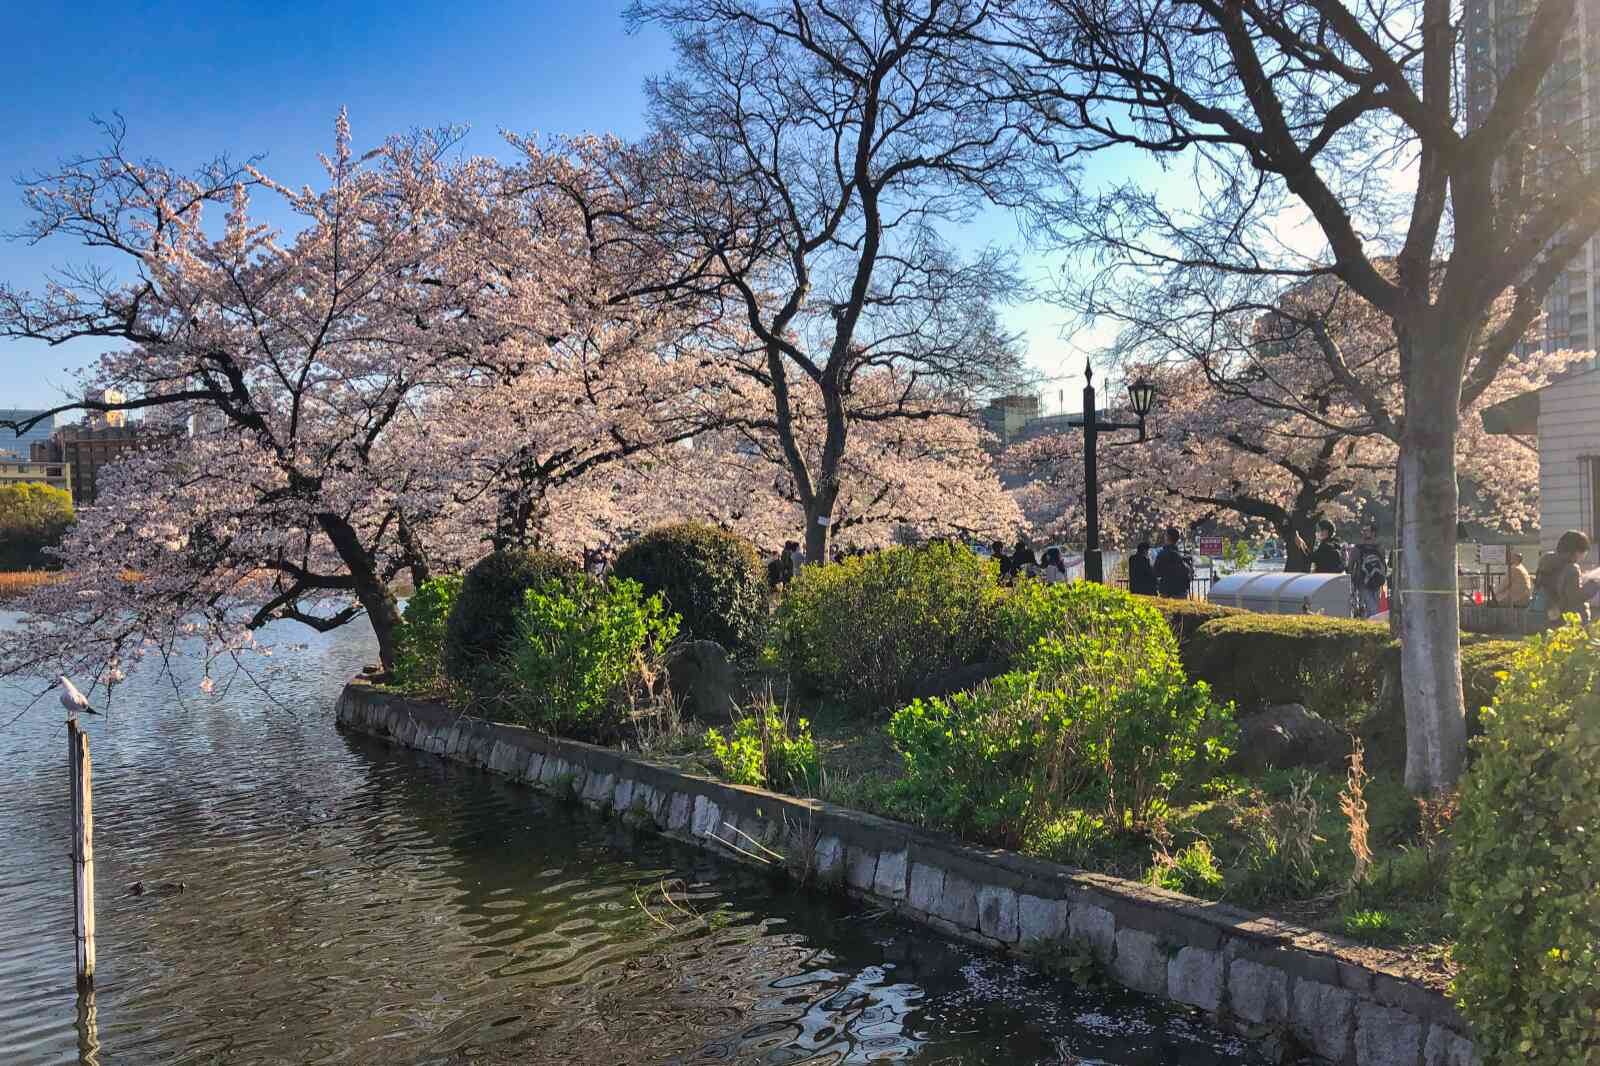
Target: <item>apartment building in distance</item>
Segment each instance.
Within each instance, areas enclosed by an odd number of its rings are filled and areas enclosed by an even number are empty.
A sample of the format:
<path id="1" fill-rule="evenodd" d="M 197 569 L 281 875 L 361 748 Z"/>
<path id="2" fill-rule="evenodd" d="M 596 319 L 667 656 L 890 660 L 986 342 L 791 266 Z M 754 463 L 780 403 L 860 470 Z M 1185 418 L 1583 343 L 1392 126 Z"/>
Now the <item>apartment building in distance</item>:
<path id="1" fill-rule="evenodd" d="M 1559 165 L 1579 165 L 1600 177 L 1600 0 L 1579 0 L 1557 60 L 1542 86 L 1539 121 L 1546 135 L 1553 134 L 1572 151 Z M 1476 126 L 1487 116 L 1501 82 L 1509 71 L 1537 0 L 1465 0 L 1462 17 L 1466 56 L 1463 96 L 1468 126 Z M 1527 350 L 1595 350 L 1600 340 L 1600 240 L 1591 239 L 1583 252 L 1556 281 L 1546 298 L 1543 328 L 1523 341 Z M 1553 159 L 1541 165 L 1558 165 Z"/>
<path id="2" fill-rule="evenodd" d="M 92 419 L 85 424 L 59 427 L 48 441 L 33 444 L 31 458 L 34 463 L 65 463 L 70 469 L 71 489 L 75 505 L 94 503 L 98 473 L 107 465 L 127 451 L 150 446 L 170 446 L 174 438 L 182 436 L 185 427 L 149 426 L 142 422 L 124 422 L 114 425 L 96 424 Z"/>

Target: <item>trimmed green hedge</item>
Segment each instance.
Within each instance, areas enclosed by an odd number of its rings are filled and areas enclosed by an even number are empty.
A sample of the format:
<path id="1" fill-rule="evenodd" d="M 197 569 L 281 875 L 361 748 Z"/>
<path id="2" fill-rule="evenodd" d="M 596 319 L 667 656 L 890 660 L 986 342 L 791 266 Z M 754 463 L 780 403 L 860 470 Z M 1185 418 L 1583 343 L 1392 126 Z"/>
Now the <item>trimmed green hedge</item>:
<path id="1" fill-rule="evenodd" d="M 1240 616 L 1251 613 L 1242 609 L 1196 600 L 1156 597 L 1147 601 L 1162 614 L 1179 642 L 1180 648 L 1188 644 L 1202 625 L 1216 619 Z"/>
<path id="2" fill-rule="evenodd" d="M 1241 713 L 1250 713 L 1272 703 L 1300 702 L 1332 719 L 1348 719 L 1361 708 L 1374 706 L 1382 679 L 1384 656 L 1393 643 L 1385 624 L 1309 615 L 1270 615 L 1245 612 L 1205 621 L 1194 632 L 1183 655 L 1191 676 L 1207 682 L 1219 699 L 1236 701 Z"/>
<path id="3" fill-rule="evenodd" d="M 752 544 L 736 534 L 708 524 L 689 522 L 652 529 L 618 555 L 611 574 L 638 582 L 647 594 L 660 594 L 669 609 L 680 615 L 682 636 L 715 641 L 727 649 L 746 649 L 760 642 L 767 614 L 768 594 L 763 566 Z"/>

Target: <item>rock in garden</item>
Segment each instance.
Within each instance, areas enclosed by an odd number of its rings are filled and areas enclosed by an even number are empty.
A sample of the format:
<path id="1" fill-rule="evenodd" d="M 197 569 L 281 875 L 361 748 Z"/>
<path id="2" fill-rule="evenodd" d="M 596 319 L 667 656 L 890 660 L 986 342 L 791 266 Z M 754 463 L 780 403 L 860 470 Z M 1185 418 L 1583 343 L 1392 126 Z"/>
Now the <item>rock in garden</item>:
<path id="1" fill-rule="evenodd" d="M 1342 730 L 1300 704 L 1292 703 L 1271 706 L 1258 713 L 1242 718 L 1239 723 L 1239 738 L 1227 767 L 1230 771 L 1247 773 L 1273 768 L 1317 767 L 1337 770 L 1343 768 L 1351 747 L 1351 740 Z"/>
<path id="2" fill-rule="evenodd" d="M 725 649 L 713 640 L 693 640 L 678 644 L 669 651 L 667 661 L 667 678 L 672 692 L 685 710 L 703 721 L 716 722 L 729 720 L 736 708 L 736 675 Z"/>

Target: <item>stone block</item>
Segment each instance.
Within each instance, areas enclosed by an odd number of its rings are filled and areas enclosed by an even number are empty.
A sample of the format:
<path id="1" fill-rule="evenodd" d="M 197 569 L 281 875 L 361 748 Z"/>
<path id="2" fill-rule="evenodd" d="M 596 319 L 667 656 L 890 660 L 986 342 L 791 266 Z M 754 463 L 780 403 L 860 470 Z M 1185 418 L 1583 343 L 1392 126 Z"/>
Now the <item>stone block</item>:
<path id="1" fill-rule="evenodd" d="M 1009 888 L 984 885 L 977 889 L 977 900 L 979 921 L 978 928 L 981 933 L 1003 943 L 1015 943 L 1019 940 L 1018 894 Z"/>
<path id="2" fill-rule="evenodd" d="M 873 888 L 873 894 L 884 899 L 897 900 L 906 899 L 908 855 L 907 851 L 903 849 L 896 851 L 881 851 L 878 856 Z"/>
<path id="3" fill-rule="evenodd" d="M 1067 901 L 1041 898 L 1030 894 L 1021 894 L 1018 898 L 1019 940 L 1025 946 L 1060 940 L 1066 935 L 1069 908 Z"/>
<path id="4" fill-rule="evenodd" d="M 818 839 L 813 850 L 812 870 L 819 883 L 826 885 L 837 883 L 844 875 L 845 851 L 843 843 L 837 836 L 826 836 Z"/>
<path id="5" fill-rule="evenodd" d="M 1070 938 L 1086 947 L 1103 963 L 1109 963 L 1114 956 L 1116 948 L 1116 929 L 1114 916 L 1108 909 L 1090 904 L 1084 904 L 1072 908 L 1069 914 L 1069 932 Z"/>
<path id="6" fill-rule="evenodd" d="M 1229 968 L 1229 989 L 1231 1006 L 1235 1014 L 1246 1021 L 1256 1023 L 1279 1022 L 1288 1020 L 1288 977 L 1282 971 L 1242 959 L 1234 959 Z"/>
<path id="7" fill-rule="evenodd" d="M 1296 983 L 1293 994 L 1292 1025 L 1297 1036 L 1304 1044 L 1323 1058 L 1342 1063 L 1349 1051 L 1355 998 L 1351 992 L 1315 981 L 1301 980 Z"/>
<path id="8" fill-rule="evenodd" d="M 697 797 L 696 806 L 697 812 L 701 814 L 701 820 L 695 834 L 706 838 L 723 839 L 726 831 L 723 825 L 724 818 L 722 810 L 718 803 L 705 797 Z M 704 806 L 699 802 L 704 799 Z"/>
<path id="9" fill-rule="evenodd" d="M 541 777 L 545 754 L 536 750 L 530 750 L 525 753 L 524 765 L 517 775 L 518 779 L 526 783 L 533 784 L 538 783 Z"/>
<path id="10" fill-rule="evenodd" d="M 598 805 L 609 802 L 611 798 L 613 785 L 613 775 L 608 773 L 594 772 L 589 774 L 581 794 L 583 799 L 591 804 Z"/>
<path id="11" fill-rule="evenodd" d="M 1116 932 L 1116 953 L 1110 969 L 1114 979 L 1124 986 L 1153 995 L 1165 995 L 1168 989 L 1168 959 L 1166 948 L 1156 936 L 1136 929 L 1124 928 Z"/>
<path id="12" fill-rule="evenodd" d="M 612 791 L 611 802 L 613 809 L 620 812 L 629 810 L 632 802 L 635 784 L 631 778 L 618 776 L 614 783 Z"/>
<path id="13" fill-rule="evenodd" d="M 1418 1066 L 1421 1059 L 1423 1039 L 1423 1027 L 1416 1017 L 1405 1011 L 1368 1002 L 1357 1005 L 1355 1041 L 1356 1049 L 1355 1066 Z"/>
<path id="14" fill-rule="evenodd" d="M 1222 1001 L 1225 984 L 1224 959 L 1221 952 L 1195 947 L 1182 947 L 1169 962 L 1167 973 L 1167 994 L 1170 999 L 1209 1012 L 1217 1012 Z"/>
<path id="15" fill-rule="evenodd" d="M 945 871 L 938 867 L 914 862 L 911 866 L 908 891 L 908 902 L 913 909 L 926 913 L 935 912 L 944 890 Z"/>
<path id="16" fill-rule="evenodd" d="M 672 795 L 666 824 L 669 831 L 674 832 L 683 832 L 690 827 L 693 811 L 693 805 L 690 797 L 687 793 L 677 792 Z"/>
<path id="17" fill-rule="evenodd" d="M 946 871 L 941 895 L 931 912 L 960 930 L 977 931 L 979 922 L 976 886 L 969 880 L 951 871 Z"/>
<path id="18" fill-rule="evenodd" d="M 1472 1041 L 1436 1024 L 1430 1028 L 1424 1048 L 1423 1066 L 1481 1066 L 1481 1060 Z"/>
<path id="19" fill-rule="evenodd" d="M 864 892 L 872 892 L 874 885 L 878 860 L 878 852 L 851 844 L 846 850 L 846 884 L 851 888 Z"/>

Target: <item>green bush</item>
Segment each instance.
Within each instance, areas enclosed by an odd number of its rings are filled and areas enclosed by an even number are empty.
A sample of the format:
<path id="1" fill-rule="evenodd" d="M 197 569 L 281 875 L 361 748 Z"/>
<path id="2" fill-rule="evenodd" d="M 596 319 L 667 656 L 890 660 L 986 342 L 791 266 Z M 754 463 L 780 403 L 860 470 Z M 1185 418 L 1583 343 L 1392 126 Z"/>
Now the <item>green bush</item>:
<path id="1" fill-rule="evenodd" d="M 1500 675 L 1509 671 L 1524 645 L 1523 640 L 1483 640 L 1470 643 L 1464 637 L 1461 651 L 1461 661 L 1464 701 L 1471 735 L 1477 735 L 1481 730 L 1481 710 L 1491 705 L 1500 682 Z"/>
<path id="2" fill-rule="evenodd" d="M 1485 734 L 1473 742 L 1477 756 L 1464 781 L 1451 873 L 1451 910 L 1460 924 L 1453 955 L 1461 968 L 1454 987 L 1486 1063 L 1549 1066 L 1600 1061 L 1600 782 L 1600 627 L 1571 624 L 1524 644 L 1484 716 Z"/>
<path id="3" fill-rule="evenodd" d="M 760 642 L 769 604 L 764 568 L 752 544 L 736 534 L 702 523 L 684 523 L 652 530 L 617 555 L 612 575 L 638 581 L 648 593 L 661 593 L 669 609 L 680 615 L 683 635 L 714 641 L 729 649 L 746 649 Z"/>
<path id="4" fill-rule="evenodd" d="M 1298 702 L 1336 722 L 1358 716 L 1376 704 L 1385 656 L 1393 641 L 1382 623 L 1308 615 L 1273 615 L 1246 613 L 1207 621 L 1198 627 L 1184 649 L 1184 659 L 1191 675 L 1210 684 L 1218 698 L 1235 701 L 1241 709 L 1253 711 L 1270 704 Z"/>
<path id="5" fill-rule="evenodd" d="M 1193 843 L 1173 855 L 1160 855 L 1150 869 L 1147 880 L 1153 884 L 1171 891 L 1209 899 L 1219 898 L 1223 890 L 1225 879 L 1209 844 L 1204 839 Z"/>
<path id="6" fill-rule="evenodd" d="M 799 718 L 791 729 L 786 715 L 774 705 L 734 720 L 726 739 L 718 729 L 707 729 L 704 741 L 719 765 L 722 776 L 733 783 L 755 787 L 772 787 L 790 791 L 800 791 L 816 785 L 820 777 L 817 752 L 807 719 Z"/>
<path id="7" fill-rule="evenodd" d="M 0 485 L 0 570 L 60 569 L 61 559 L 47 553 L 45 549 L 59 546 L 64 535 L 76 520 L 71 494 L 65 490 L 38 481 Z"/>
<path id="8" fill-rule="evenodd" d="M 448 678 L 474 692 L 484 689 L 495 681 L 496 661 L 517 635 L 516 617 L 523 604 L 525 591 L 554 578 L 576 581 L 580 572 L 573 562 L 549 553 L 512 549 L 492 553 L 468 569 L 447 622 L 443 665 Z"/>
<path id="9" fill-rule="evenodd" d="M 960 545 L 937 544 L 922 548 L 897 548 L 828 565 L 804 567 L 787 589 L 776 617 L 777 651 L 797 681 L 817 691 L 838 697 L 858 708 L 873 709 L 903 700 L 920 680 L 981 660 L 990 652 L 992 614 L 999 595 L 997 568 Z"/>
<path id="10" fill-rule="evenodd" d="M 397 652 L 394 673 L 394 683 L 410 692 L 427 692 L 437 689 L 443 680 L 443 658 L 449 617 L 462 587 L 463 579 L 461 575 L 447 575 L 426 581 L 408 599 L 396 639 Z"/>
<path id="11" fill-rule="evenodd" d="M 897 802 L 917 818 L 965 834 L 1015 846 L 1067 806 L 1101 808 L 1112 828 L 1142 827 L 1161 815 L 1169 793 L 1198 756 L 1224 757 L 1232 710 L 1214 703 L 1206 686 L 1187 682 L 1178 659 L 1175 638 L 1158 611 L 1136 596 L 1091 584 L 1052 585 L 1023 581 L 998 612 L 999 645 L 1012 651 L 1018 669 L 973 692 L 913 703 L 894 715 L 888 732 L 906 758 L 906 773 L 897 786 Z"/>
<path id="12" fill-rule="evenodd" d="M 659 595 L 645 597 L 638 583 L 622 579 L 601 581 L 582 576 L 575 579 L 548 577 L 524 591 L 522 608 L 515 614 L 516 636 L 493 667 L 498 689 L 488 701 L 494 717 L 566 736 L 598 740 L 611 735 L 626 714 L 628 689 L 641 681 L 643 668 L 676 635 L 677 618 L 667 612 Z"/>

